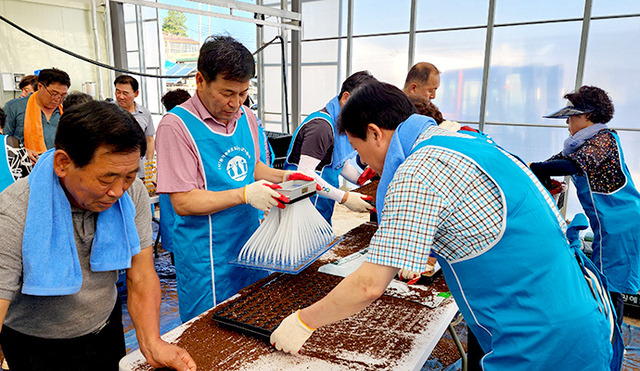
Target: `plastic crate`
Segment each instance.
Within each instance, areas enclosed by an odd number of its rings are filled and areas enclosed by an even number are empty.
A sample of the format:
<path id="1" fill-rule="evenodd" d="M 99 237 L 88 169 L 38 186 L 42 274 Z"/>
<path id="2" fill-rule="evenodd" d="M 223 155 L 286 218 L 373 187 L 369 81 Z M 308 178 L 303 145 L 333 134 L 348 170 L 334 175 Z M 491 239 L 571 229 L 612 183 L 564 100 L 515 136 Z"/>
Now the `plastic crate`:
<path id="1" fill-rule="evenodd" d="M 622 294 L 624 305 L 624 315 L 629 316 L 635 318 L 640 318 L 640 295 Z"/>
<path id="2" fill-rule="evenodd" d="M 269 131 L 265 131 L 268 140 L 273 150 L 275 157 L 274 161 L 278 161 L 280 157 L 281 158 L 286 158 L 287 154 L 288 148 L 292 139 L 292 135 L 291 134 L 276 132 Z M 281 162 L 284 163 L 284 161 Z"/>

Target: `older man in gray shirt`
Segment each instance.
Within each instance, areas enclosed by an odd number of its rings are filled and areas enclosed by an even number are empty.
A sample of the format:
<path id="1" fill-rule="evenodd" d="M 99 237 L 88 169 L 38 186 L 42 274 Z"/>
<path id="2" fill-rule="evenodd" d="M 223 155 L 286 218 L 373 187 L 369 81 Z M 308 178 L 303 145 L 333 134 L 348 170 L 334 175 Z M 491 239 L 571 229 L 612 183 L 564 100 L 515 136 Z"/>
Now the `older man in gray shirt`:
<path id="1" fill-rule="evenodd" d="M 121 313 L 116 287 L 117 269 L 127 269 L 128 306 L 141 350 L 149 363 L 156 368 L 166 366 L 181 370 L 195 370 L 195 363 L 185 350 L 162 341 L 159 332 L 160 285 L 153 263 L 150 208 L 148 195 L 141 181 L 136 177 L 140 156 L 146 149 L 145 135 L 131 115 L 108 103 L 94 101 L 72 108 L 62 116 L 55 140 L 55 148 L 43 153 L 28 178 L 19 180 L 0 194 L 0 344 L 10 368 L 18 370 L 110 370 L 117 369 L 119 360 L 125 353 Z"/>

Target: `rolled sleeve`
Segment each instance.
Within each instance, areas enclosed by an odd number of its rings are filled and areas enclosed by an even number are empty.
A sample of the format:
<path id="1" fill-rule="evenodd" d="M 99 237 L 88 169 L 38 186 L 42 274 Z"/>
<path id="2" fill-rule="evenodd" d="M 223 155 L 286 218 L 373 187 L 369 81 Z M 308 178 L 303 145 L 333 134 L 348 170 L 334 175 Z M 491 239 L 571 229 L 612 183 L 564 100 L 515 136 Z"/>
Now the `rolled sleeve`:
<path id="1" fill-rule="evenodd" d="M 156 136 L 155 143 L 157 155 L 157 189 L 158 193 L 170 193 L 187 192 L 193 189 L 204 189 L 204 176 L 202 172 L 195 144 L 192 140 L 178 117 L 172 114 L 166 114 L 160 122 Z"/>
<path id="2" fill-rule="evenodd" d="M 140 245 L 141 249 L 151 246 L 153 244 L 152 227 L 152 219 L 150 201 L 146 188 L 140 179 L 136 178 L 129 190 L 129 194 L 133 201 L 136 209 L 135 222 L 140 241 Z"/>

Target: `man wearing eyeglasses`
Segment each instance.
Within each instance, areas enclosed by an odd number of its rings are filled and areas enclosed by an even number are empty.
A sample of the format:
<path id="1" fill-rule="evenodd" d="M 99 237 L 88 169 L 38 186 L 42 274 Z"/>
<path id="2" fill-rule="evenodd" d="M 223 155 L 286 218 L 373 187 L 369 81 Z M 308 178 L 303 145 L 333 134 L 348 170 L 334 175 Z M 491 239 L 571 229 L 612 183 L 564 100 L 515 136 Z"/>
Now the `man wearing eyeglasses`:
<path id="1" fill-rule="evenodd" d="M 5 129 L 5 135 L 16 137 L 26 148 L 32 163 L 36 162 L 39 155 L 49 149 L 54 147 L 54 140 L 60 117 L 62 113 L 62 102 L 67 93 L 70 86 L 70 79 L 68 73 L 55 68 L 41 70 L 38 79 L 38 90 L 27 97 L 21 98 L 8 102 L 4 107 L 7 117 Z"/>

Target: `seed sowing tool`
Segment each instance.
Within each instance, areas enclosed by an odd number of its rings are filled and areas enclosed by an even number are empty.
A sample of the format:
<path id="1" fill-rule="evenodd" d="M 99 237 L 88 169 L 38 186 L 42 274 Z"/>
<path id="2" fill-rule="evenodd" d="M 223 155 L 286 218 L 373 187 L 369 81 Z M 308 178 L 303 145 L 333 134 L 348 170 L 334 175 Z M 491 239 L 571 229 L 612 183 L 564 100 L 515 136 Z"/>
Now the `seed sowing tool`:
<path id="1" fill-rule="evenodd" d="M 331 247 L 330 242 L 334 240 L 335 236 L 331 227 L 311 202 L 310 197 L 316 193 L 316 181 L 307 181 L 295 180 L 278 184 L 283 188 L 277 190 L 290 200 L 285 209 L 272 208 L 260 226 L 244 245 L 237 258 L 230 264 L 253 268 L 297 274 L 318 258 Z"/>

